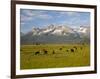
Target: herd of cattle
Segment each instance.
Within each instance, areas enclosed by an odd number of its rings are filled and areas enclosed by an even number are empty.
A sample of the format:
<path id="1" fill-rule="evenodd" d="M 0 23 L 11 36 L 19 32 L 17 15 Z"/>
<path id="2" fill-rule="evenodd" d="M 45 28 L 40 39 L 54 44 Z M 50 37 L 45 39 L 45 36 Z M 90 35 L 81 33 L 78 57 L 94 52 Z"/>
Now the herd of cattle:
<path id="1" fill-rule="evenodd" d="M 72 46 L 74 47 L 67 49 L 66 47 L 66 53 L 67 52 L 69 52 L 73 53 L 77 51 L 78 50 L 83 50 L 83 47 L 82 46 L 78 47 L 76 46 Z M 41 53 L 42 51 L 44 55 L 45 55 L 49 53 L 49 51 L 45 49 L 42 49 L 42 50 L 34 52 L 34 55 L 40 55 Z M 65 48 L 62 47 L 57 50 L 62 51 L 63 51 L 64 48 L 65 50 Z M 52 50 L 52 54 L 56 54 L 56 51 L 54 50 Z"/>

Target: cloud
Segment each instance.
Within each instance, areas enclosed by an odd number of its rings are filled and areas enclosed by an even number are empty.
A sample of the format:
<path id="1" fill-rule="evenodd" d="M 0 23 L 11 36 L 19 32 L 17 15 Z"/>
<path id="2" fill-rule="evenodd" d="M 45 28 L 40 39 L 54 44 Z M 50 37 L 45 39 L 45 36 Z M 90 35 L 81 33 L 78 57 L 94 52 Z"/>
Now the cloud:
<path id="1" fill-rule="evenodd" d="M 70 21 L 66 22 L 70 25 L 78 25 L 76 26 L 84 25 L 88 25 L 90 24 L 86 21 L 88 20 L 84 20 L 80 18 L 75 17 L 71 19 L 68 20 Z"/>
<path id="2" fill-rule="evenodd" d="M 60 12 L 59 16 L 60 15 L 59 17 L 65 16 L 70 17 L 80 17 L 80 13 L 76 12 L 68 11 L 64 12 Z"/>
<path id="3" fill-rule="evenodd" d="M 47 11 L 43 11 L 31 10 L 23 10 L 22 8 L 21 15 L 21 21 L 26 21 L 38 19 L 49 20 L 47 19 L 52 19 L 52 16 L 51 15 L 44 13 Z"/>
<path id="4" fill-rule="evenodd" d="M 87 13 L 77 12 L 72 12 L 68 11 L 70 12 L 60 12 L 60 14 L 59 18 L 64 17 L 64 22 L 62 20 L 62 24 L 63 23 L 71 25 L 79 25 L 88 24 L 89 26 L 89 15 L 88 17 Z"/>
<path id="5" fill-rule="evenodd" d="M 26 22 L 21 22 L 21 25 L 24 25 L 25 23 Z"/>
<path id="6" fill-rule="evenodd" d="M 21 15 L 21 22 L 26 21 L 32 20 L 32 17 L 27 16 L 23 15 Z"/>
<path id="7" fill-rule="evenodd" d="M 72 16 L 77 16 L 80 15 L 76 12 L 67 12 L 67 15 Z"/>
<path id="8" fill-rule="evenodd" d="M 52 19 L 52 16 L 46 14 L 43 14 L 36 16 L 37 18 L 42 19 L 47 19 L 45 20 L 49 19 Z"/>
<path id="9" fill-rule="evenodd" d="M 28 9 L 29 10 L 25 9 L 21 9 L 21 14 L 23 14 L 27 16 L 35 16 L 35 13 L 32 12 L 32 10 Z"/>

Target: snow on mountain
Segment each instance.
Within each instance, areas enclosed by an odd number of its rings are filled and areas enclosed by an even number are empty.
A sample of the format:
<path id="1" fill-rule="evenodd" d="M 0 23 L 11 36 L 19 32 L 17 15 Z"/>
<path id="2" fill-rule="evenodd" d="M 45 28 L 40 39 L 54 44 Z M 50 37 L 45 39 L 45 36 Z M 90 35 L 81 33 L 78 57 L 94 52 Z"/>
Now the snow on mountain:
<path id="1" fill-rule="evenodd" d="M 77 43 L 84 42 L 84 41 L 88 43 L 89 43 L 90 33 L 90 28 L 89 27 L 81 26 L 77 28 L 74 28 L 63 25 L 49 25 L 48 27 L 42 28 L 33 28 L 32 31 L 31 31 L 26 34 L 23 34 L 25 35 L 21 37 L 21 43 L 26 44 L 30 44 L 38 42 L 43 43 L 66 43 L 64 42 L 69 43 Z"/>
<path id="2" fill-rule="evenodd" d="M 90 34 L 90 29 L 87 25 L 87 27 L 85 26 L 81 26 L 76 28 L 72 28 L 67 26 L 62 25 L 64 26 L 58 25 L 60 26 L 49 25 L 48 27 L 44 28 L 35 28 L 33 27 L 32 31 L 26 34 L 32 34 L 33 36 L 36 35 L 60 35 L 64 36 L 64 35 L 68 36 L 69 34 L 73 34 L 77 36 L 79 34 L 80 36 L 83 35 L 87 36 L 85 35 L 89 36 Z"/>
<path id="3" fill-rule="evenodd" d="M 58 35 L 62 35 L 62 30 L 55 30 L 50 34 Z"/>
<path id="4" fill-rule="evenodd" d="M 51 25 L 47 27 L 42 29 L 38 28 L 33 28 L 32 33 L 33 31 L 33 35 L 39 35 L 44 34 L 57 35 L 66 35 L 70 33 L 75 33 L 73 29 L 66 26 L 57 26 Z"/>
<path id="5" fill-rule="evenodd" d="M 89 27 L 86 27 L 80 26 L 77 31 L 77 32 L 82 33 L 86 33 L 90 32 L 90 31 Z"/>

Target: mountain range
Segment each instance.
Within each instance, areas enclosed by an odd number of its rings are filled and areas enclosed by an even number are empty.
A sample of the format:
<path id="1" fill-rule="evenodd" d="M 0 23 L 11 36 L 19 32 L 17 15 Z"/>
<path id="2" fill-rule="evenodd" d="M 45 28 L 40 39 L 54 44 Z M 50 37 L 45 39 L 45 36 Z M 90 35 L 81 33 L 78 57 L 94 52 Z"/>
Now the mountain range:
<path id="1" fill-rule="evenodd" d="M 72 28 L 65 25 L 60 25 L 56 26 L 52 24 L 44 28 L 37 28 L 33 27 L 33 29 L 29 32 L 25 34 L 21 32 L 20 34 L 21 40 L 21 44 L 29 44 L 44 43 L 89 43 L 90 41 L 90 27 L 88 26 L 81 26 L 76 28 Z"/>

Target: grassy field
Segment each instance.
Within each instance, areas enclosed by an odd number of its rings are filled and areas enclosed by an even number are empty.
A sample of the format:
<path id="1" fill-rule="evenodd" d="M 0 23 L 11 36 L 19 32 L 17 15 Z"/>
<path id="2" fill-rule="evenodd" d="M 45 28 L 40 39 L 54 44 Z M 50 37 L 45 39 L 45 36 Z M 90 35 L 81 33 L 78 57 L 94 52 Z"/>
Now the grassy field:
<path id="1" fill-rule="evenodd" d="M 32 69 L 47 68 L 53 68 L 68 67 L 73 67 L 88 66 L 90 65 L 90 49 L 89 45 L 84 44 L 86 45 L 72 44 L 46 44 L 42 45 L 42 44 L 40 45 L 21 45 L 21 47 L 20 52 L 21 50 L 20 57 L 20 68 L 23 69 Z M 44 53 L 44 50 L 48 51 L 47 52 L 47 54 Z M 72 48 L 75 51 L 71 51 Z M 37 55 L 36 52 L 39 52 Z M 74 48 L 75 47 L 77 48 Z"/>

